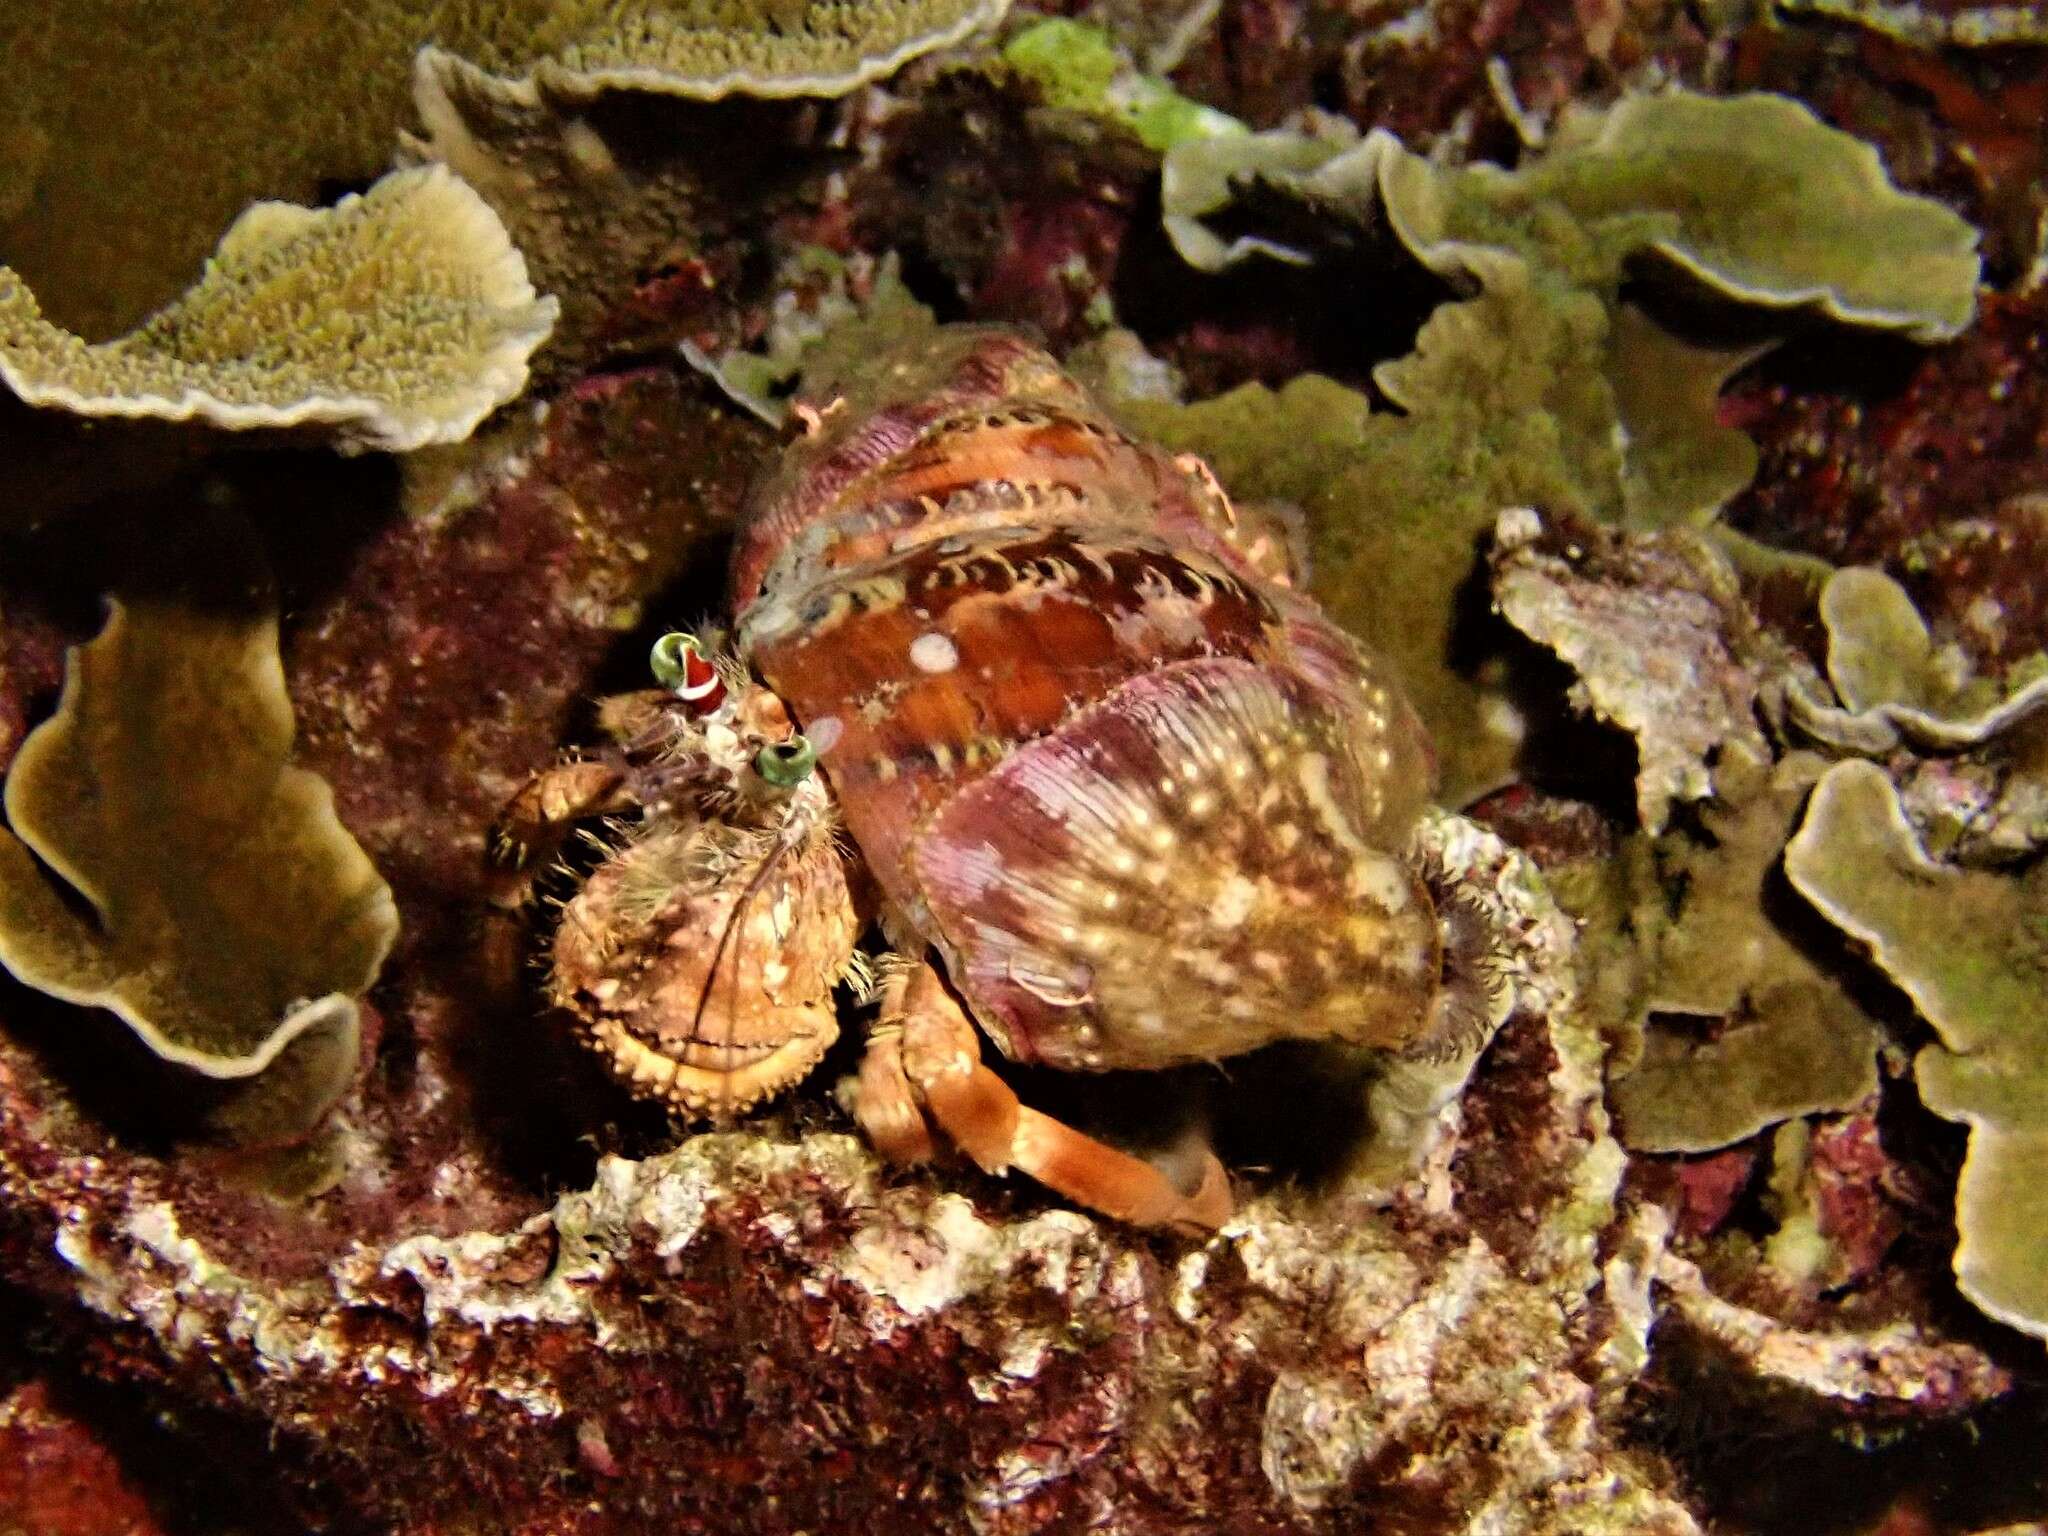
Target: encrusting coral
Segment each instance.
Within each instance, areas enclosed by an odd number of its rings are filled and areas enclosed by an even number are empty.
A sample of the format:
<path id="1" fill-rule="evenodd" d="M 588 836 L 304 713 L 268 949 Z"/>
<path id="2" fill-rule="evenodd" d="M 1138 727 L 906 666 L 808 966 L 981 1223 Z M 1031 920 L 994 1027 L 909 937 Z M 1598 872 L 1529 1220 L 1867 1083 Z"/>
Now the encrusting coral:
<path id="1" fill-rule="evenodd" d="M 22 742 L 4 786 L 11 833 L 0 833 L 0 962 L 20 980 L 69 1002 L 115 1012 L 160 1059 L 238 1088 L 209 1109 L 214 1131 L 232 1140 L 287 1144 L 310 1131 L 349 1083 L 358 1062 L 358 997 L 373 982 L 398 929 L 391 893 L 333 813 L 329 787 L 314 774 L 287 765 L 293 725 L 278 654 L 275 614 L 246 603 L 217 611 L 152 594 L 117 603 L 99 637 L 73 651 L 59 711 Z"/>
<path id="2" fill-rule="evenodd" d="M 1784 860 L 1790 881 L 1826 918 L 1867 949 L 1874 963 L 1904 991 L 1940 1038 L 1919 1052 L 1914 1069 L 1922 1097 L 1935 1112 L 1971 1125 L 1970 1145 L 1958 1192 L 1956 1274 L 1963 1291 L 1985 1312 L 2013 1326 L 2048 1338 L 2048 1187 L 2039 1175 L 2048 1162 L 2048 864 L 2037 862 L 2017 876 L 1959 869 L 1928 858 L 1883 770 L 1870 763 L 1836 764 L 1821 780 Z"/>
<path id="3" fill-rule="evenodd" d="M 127 337 L 93 345 L 48 323 L 18 275 L 0 267 L 0 379 L 25 402 L 86 415 L 194 419 L 229 428 L 330 425 L 344 447 L 402 450 L 464 438 L 484 416 L 525 387 L 528 358 L 554 323 L 556 301 L 534 295 L 523 261 L 489 207 L 446 169 L 400 171 L 326 210 L 259 202 L 235 220 L 194 288 Z"/>

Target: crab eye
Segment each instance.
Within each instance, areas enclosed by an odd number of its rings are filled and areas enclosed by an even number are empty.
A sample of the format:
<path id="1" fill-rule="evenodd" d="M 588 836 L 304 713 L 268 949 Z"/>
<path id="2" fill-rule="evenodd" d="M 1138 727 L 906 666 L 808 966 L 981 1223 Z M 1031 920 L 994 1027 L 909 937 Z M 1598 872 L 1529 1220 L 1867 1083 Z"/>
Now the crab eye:
<path id="1" fill-rule="evenodd" d="M 670 632 L 658 638 L 650 654 L 650 668 L 657 682 L 674 693 L 700 715 L 714 711 L 725 697 L 724 684 L 694 635 L 683 632 Z"/>
<path id="2" fill-rule="evenodd" d="M 816 764 L 816 749 L 804 735 L 796 734 L 786 742 L 763 746 L 754 758 L 754 770 L 766 782 L 780 788 L 794 787 L 810 774 Z"/>
<path id="3" fill-rule="evenodd" d="M 689 657 L 701 654 L 696 637 L 684 632 L 668 632 L 658 638 L 650 652 L 650 667 L 656 681 L 664 687 L 673 688 L 683 685 L 687 677 Z"/>

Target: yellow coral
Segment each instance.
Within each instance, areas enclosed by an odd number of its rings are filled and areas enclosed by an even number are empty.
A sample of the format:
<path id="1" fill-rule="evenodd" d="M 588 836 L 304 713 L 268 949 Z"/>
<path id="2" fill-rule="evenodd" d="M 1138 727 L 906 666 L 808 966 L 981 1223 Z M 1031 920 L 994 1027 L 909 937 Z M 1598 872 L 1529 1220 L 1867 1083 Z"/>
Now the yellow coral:
<path id="1" fill-rule="evenodd" d="M 553 325 L 555 301 L 535 296 L 522 259 L 487 204 L 443 167 L 398 172 L 327 210 L 259 202 L 233 223 L 196 286 L 128 336 L 95 346 L 43 319 L 32 293 L 13 271 L 0 267 L 0 377 L 23 401 L 88 415 L 198 420 L 236 428 L 325 423 L 339 428 L 344 446 L 401 450 L 464 438 L 487 413 L 524 388 L 528 358 Z"/>
<path id="2" fill-rule="evenodd" d="M 357 1056 L 357 996 L 371 984 L 396 934 L 398 919 L 389 889 L 334 814 L 327 784 L 286 762 L 294 724 L 278 654 L 275 614 L 141 599 L 116 609 L 100 636 L 73 652 L 60 711 L 25 740 L 4 786 L 11 833 L 0 832 L 0 962 L 24 982 L 67 1001 L 114 1011 L 159 1058 L 241 1087 L 212 1109 L 215 1132 L 271 1144 L 309 1131 L 351 1078 Z M 56 875 L 94 915 L 86 918 L 44 872 Z"/>
<path id="3" fill-rule="evenodd" d="M 955 44 L 1003 16 L 1007 0 L 598 0 L 505 7 L 506 19 L 493 29 L 499 41 L 453 42 L 454 51 L 472 53 L 506 96 L 531 102 L 543 92 L 580 97 L 618 88 L 707 101 L 733 95 L 768 98 L 840 95 L 883 77 L 918 55 Z"/>
<path id="4" fill-rule="evenodd" d="M 723 95 L 829 96 L 851 90 L 925 50 L 949 45 L 1002 14 L 1008 0 L 470 0 L 362 0 L 347 5 L 251 6 L 243 0 L 181 0 L 177 5 L 136 5 L 133 0 L 11 0 L 0 7 L 0 257 L 23 274 L 56 321 L 94 340 L 118 333 L 176 295 L 225 223 L 256 198 L 318 199 L 324 185 L 365 181 L 387 168 L 395 137 L 408 118 L 411 59 L 427 44 L 483 65 L 490 88 L 535 95 L 538 85 L 582 96 L 612 86 L 701 98 Z"/>

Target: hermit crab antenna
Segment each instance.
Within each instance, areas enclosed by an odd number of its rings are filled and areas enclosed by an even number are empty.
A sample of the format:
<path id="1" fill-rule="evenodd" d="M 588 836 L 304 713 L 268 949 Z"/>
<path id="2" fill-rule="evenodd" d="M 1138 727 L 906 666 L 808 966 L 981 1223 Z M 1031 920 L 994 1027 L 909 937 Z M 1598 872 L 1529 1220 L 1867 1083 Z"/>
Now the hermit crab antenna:
<path id="1" fill-rule="evenodd" d="M 682 632 L 668 632 L 657 640 L 650 654 L 650 667 L 658 683 L 676 694 L 696 716 L 712 714 L 723 702 L 726 695 L 725 683 L 695 636 Z"/>

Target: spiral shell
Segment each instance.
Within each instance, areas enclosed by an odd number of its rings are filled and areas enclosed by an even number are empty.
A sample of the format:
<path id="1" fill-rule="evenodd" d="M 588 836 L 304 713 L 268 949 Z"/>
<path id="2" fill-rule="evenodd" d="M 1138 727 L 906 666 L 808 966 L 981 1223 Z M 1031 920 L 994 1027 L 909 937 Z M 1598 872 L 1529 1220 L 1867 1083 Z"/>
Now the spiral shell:
<path id="1" fill-rule="evenodd" d="M 734 565 L 741 651 L 812 739 L 852 837 L 881 888 L 896 942 L 936 946 L 951 983 L 1007 1055 L 1069 1068 L 1145 1067 L 1226 1056 L 1287 1036 L 1405 1047 L 1427 1032 L 1443 957 L 1431 896 L 1406 857 L 1411 830 L 1432 786 L 1433 758 L 1420 724 L 1385 668 L 1276 573 L 1269 550 L 1251 545 L 1213 475 L 1119 430 L 1044 353 L 1008 332 L 959 329 L 919 354 L 880 359 L 845 393 L 805 403 L 816 427 L 758 487 Z"/>

